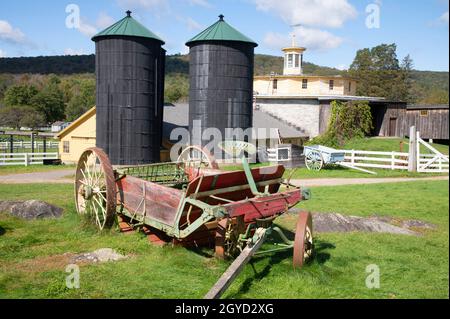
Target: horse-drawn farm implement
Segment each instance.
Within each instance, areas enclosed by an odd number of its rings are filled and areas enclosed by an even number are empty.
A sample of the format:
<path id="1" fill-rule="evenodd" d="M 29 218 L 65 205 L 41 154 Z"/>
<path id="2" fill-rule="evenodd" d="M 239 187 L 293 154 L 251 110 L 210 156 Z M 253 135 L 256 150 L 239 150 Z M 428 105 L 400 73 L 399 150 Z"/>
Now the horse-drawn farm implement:
<path id="1" fill-rule="evenodd" d="M 77 211 L 81 214 L 87 214 L 92 217 L 99 229 L 112 227 L 116 221 L 122 230 L 142 229 L 148 236 L 150 240 L 156 243 L 168 243 L 187 246 L 215 246 L 215 256 L 222 258 L 237 258 L 206 298 L 218 298 L 253 255 L 283 250 L 293 249 L 293 265 L 300 268 L 312 254 L 313 249 L 311 215 L 305 212 L 299 214 L 294 241 L 289 240 L 273 222 L 279 216 L 301 201 L 309 198 L 309 190 L 293 186 L 283 180 L 284 167 L 282 165 L 252 168 L 242 156 L 243 171 L 220 171 L 214 158 L 207 151 L 193 145 L 183 151 L 176 162 L 113 168 L 107 156 L 101 149 L 91 148 L 85 151 L 80 158 L 76 172 L 75 193 Z M 252 152 L 252 145 L 245 143 L 223 143 L 222 148 L 229 153 L 235 153 L 236 148 L 241 151 Z M 268 250 L 259 249 L 265 239 L 275 232 L 282 241 L 275 248 Z"/>

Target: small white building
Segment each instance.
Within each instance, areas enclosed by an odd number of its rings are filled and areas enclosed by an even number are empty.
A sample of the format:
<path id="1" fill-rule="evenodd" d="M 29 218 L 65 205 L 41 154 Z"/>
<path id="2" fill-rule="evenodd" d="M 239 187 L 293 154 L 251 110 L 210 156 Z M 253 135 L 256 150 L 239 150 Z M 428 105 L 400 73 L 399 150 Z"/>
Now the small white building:
<path id="1" fill-rule="evenodd" d="M 51 132 L 56 133 L 61 131 L 67 127 L 72 123 L 70 122 L 57 121 L 53 123 L 51 127 Z"/>

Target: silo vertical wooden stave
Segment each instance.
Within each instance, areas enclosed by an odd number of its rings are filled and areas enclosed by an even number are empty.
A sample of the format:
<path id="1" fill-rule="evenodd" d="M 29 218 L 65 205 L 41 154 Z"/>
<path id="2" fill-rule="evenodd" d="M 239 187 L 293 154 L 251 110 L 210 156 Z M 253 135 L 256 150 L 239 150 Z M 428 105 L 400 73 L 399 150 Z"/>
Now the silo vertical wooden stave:
<path id="1" fill-rule="evenodd" d="M 165 51 L 161 46 L 165 43 L 151 32 L 131 17 L 128 11 L 126 17 L 93 37 L 96 44 L 96 80 L 97 84 L 96 107 L 96 145 L 104 150 L 108 155 L 113 165 L 135 165 L 159 162 L 161 141 L 163 111 Z"/>
<path id="2" fill-rule="evenodd" d="M 194 133 L 194 121 L 199 121 L 198 131 L 202 133 L 208 128 L 216 128 L 220 131 L 222 139 L 226 139 L 226 128 L 240 128 L 244 130 L 252 127 L 253 107 L 253 82 L 254 60 L 254 49 L 257 44 L 226 23 L 221 14 L 219 21 L 208 28 L 186 43 L 190 50 L 190 80 L 189 103 L 189 125 L 191 136 L 191 144 L 204 146 L 210 142 L 208 138 L 200 140 Z"/>

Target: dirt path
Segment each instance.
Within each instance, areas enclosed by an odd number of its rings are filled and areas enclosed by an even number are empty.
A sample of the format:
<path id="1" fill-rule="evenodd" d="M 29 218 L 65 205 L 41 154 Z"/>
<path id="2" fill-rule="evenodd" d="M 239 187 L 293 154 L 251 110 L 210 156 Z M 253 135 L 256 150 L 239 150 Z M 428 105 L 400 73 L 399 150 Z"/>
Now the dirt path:
<path id="1" fill-rule="evenodd" d="M 0 184 L 15 184 L 38 183 L 73 183 L 72 175 L 75 174 L 75 169 L 69 169 L 65 170 L 56 170 L 43 172 L 27 173 L 18 174 L 4 175 L 0 176 Z"/>
<path id="2" fill-rule="evenodd" d="M 420 181 L 424 181 L 449 180 L 449 176 L 436 176 L 432 177 L 412 178 L 332 178 L 310 179 L 303 179 L 291 180 L 291 183 L 297 186 L 304 186 L 308 187 L 321 186 L 330 186 L 351 185 L 366 184 L 389 183 L 403 182 Z"/>

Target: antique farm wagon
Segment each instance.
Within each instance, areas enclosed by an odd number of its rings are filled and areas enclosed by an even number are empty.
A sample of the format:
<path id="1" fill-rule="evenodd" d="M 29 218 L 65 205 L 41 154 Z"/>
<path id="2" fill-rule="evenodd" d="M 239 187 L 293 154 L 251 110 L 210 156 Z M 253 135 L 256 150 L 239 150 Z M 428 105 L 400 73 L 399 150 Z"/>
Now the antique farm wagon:
<path id="1" fill-rule="evenodd" d="M 311 214 L 304 212 L 299 215 L 294 241 L 289 241 L 280 229 L 272 224 L 273 220 L 301 201 L 309 198 L 309 191 L 293 186 L 283 180 L 284 166 L 278 165 L 251 169 L 243 157 L 244 170 L 234 171 L 221 171 L 213 157 L 205 150 L 195 146 L 190 146 L 183 151 L 176 162 L 113 168 L 106 154 L 100 148 L 90 148 L 83 153 L 78 163 L 75 182 L 75 195 L 77 211 L 81 214 L 87 214 L 92 217 L 99 229 L 111 227 L 116 221 L 122 229 L 140 229 L 146 232 L 151 240 L 159 243 L 163 242 L 188 246 L 214 245 L 216 256 L 223 258 L 236 257 L 246 246 L 250 247 L 273 232 L 277 232 L 284 242 L 271 251 L 277 250 L 294 249 L 294 266 L 301 267 L 306 259 L 313 253 Z M 241 143 L 237 148 L 249 150 L 248 143 Z"/>

